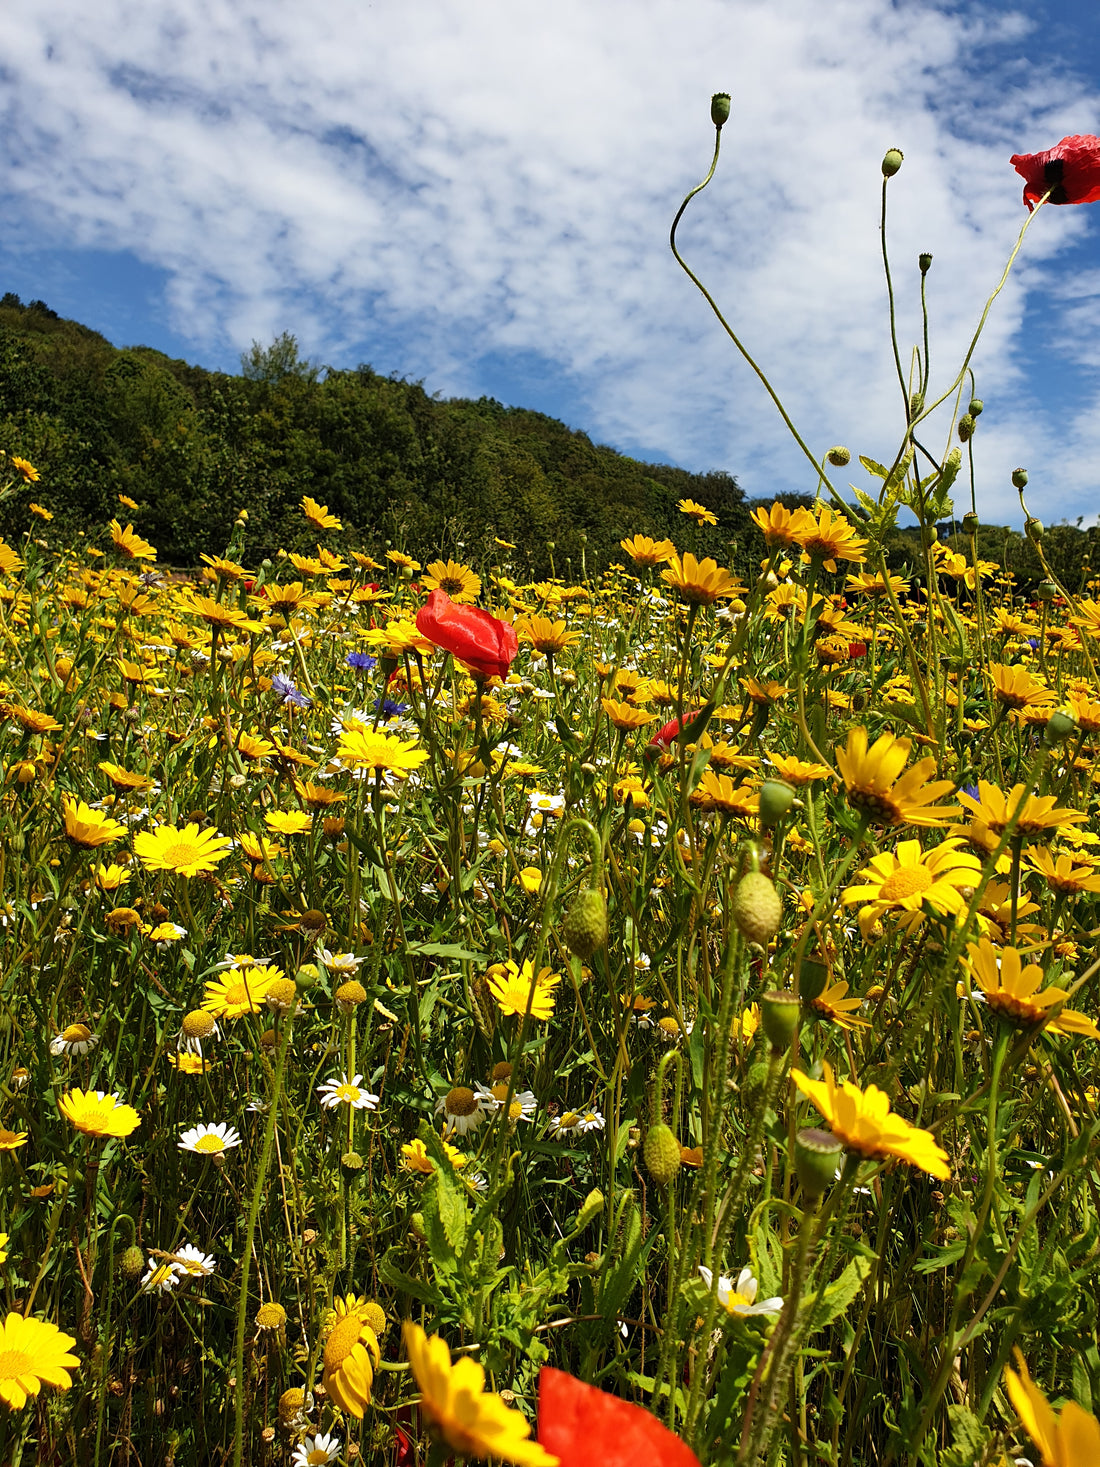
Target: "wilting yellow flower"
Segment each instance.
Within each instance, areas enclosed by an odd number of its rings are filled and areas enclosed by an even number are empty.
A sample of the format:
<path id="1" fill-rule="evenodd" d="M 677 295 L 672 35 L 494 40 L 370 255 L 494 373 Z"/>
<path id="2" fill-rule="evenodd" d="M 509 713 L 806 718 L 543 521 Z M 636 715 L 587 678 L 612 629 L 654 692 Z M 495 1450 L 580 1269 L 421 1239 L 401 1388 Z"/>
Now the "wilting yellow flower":
<path id="1" fill-rule="evenodd" d="M 424 1175 L 429 1175 L 435 1170 L 435 1163 L 429 1155 L 424 1141 L 417 1138 L 401 1146 L 402 1165 L 408 1170 Z M 441 1143 L 447 1158 L 453 1167 L 460 1169 L 466 1165 L 469 1158 L 444 1138 Z"/>
<path id="2" fill-rule="evenodd" d="M 755 677 L 747 676 L 741 680 L 745 692 L 753 703 L 760 706 L 769 706 L 785 698 L 789 693 L 789 688 L 773 679 L 761 684 Z"/>
<path id="3" fill-rule="evenodd" d="M 429 1338 L 419 1326 L 408 1320 L 403 1325 L 404 1340 L 413 1374 L 421 1393 L 420 1408 L 434 1434 L 462 1457 L 494 1457 L 521 1467 L 556 1467 L 560 1459 L 529 1439 L 531 1426 L 520 1412 L 508 1407 L 497 1393 L 485 1392 L 485 1375 L 483 1367 L 466 1355 L 453 1364 L 449 1348 L 439 1336 Z"/>
<path id="4" fill-rule="evenodd" d="M 544 966 L 535 978 L 531 961 L 525 959 L 521 969 L 511 960 L 490 970 L 488 986 L 502 1013 L 522 1017 L 527 1011 L 530 996 L 530 1018 L 540 1021 L 548 1020 L 553 1014 L 555 1003 L 555 991 L 561 977 Z"/>
<path id="5" fill-rule="evenodd" d="M 791 1079 L 815 1106 L 847 1149 L 869 1159 L 901 1159 L 942 1180 L 948 1180 L 951 1174 L 947 1156 L 930 1132 L 914 1127 L 902 1118 L 890 1113 L 890 1103 L 886 1094 L 872 1084 L 864 1091 L 847 1079 L 838 1087 L 834 1082 L 832 1067 L 823 1060 L 824 1080 L 815 1082 L 798 1069 L 791 1070 Z"/>
<path id="6" fill-rule="evenodd" d="M 1060 1415 L 1056 1414 L 1043 1393 L 1031 1380 L 1022 1354 L 1018 1348 L 1015 1352 L 1020 1374 L 1006 1367 L 1003 1375 L 1007 1392 L 1023 1426 L 1038 1448 L 1044 1467 L 1089 1467 L 1100 1462 L 1100 1420 L 1072 1400 L 1067 1401 Z"/>
<path id="7" fill-rule="evenodd" d="M 637 535 L 629 539 L 623 539 L 620 543 L 621 547 L 636 564 L 649 567 L 655 566 L 668 560 L 675 552 L 675 547 L 672 541 L 667 539 L 657 541 L 642 535 Z"/>
<path id="8" fill-rule="evenodd" d="M 935 768 L 935 760 L 930 757 L 918 761 L 902 778 L 898 779 L 910 751 L 910 741 L 884 732 L 868 750 L 867 731 L 863 726 L 850 729 L 846 748 L 836 748 L 837 765 L 846 787 L 849 804 L 877 824 L 892 826 L 904 823 L 919 826 L 934 826 L 944 823 L 960 812 L 956 806 L 933 807 L 932 802 L 955 788 L 951 780 L 928 781 Z"/>
<path id="9" fill-rule="evenodd" d="M 320 504 L 309 496 L 303 496 L 300 506 L 308 522 L 314 527 L 319 530 L 333 529 L 338 530 L 342 529 L 342 523 L 338 517 L 329 513 L 328 506 Z"/>
<path id="10" fill-rule="evenodd" d="M 1063 852 L 1054 857 L 1045 847 L 1031 846 L 1024 852 L 1024 858 L 1031 870 L 1039 874 L 1054 891 L 1062 895 L 1076 895 L 1083 892 L 1100 893 L 1100 871 L 1087 864 L 1077 864 L 1073 855 Z"/>
<path id="11" fill-rule="evenodd" d="M 51 1323 L 10 1312 L 0 1327 L 0 1397 L 11 1410 L 22 1409 L 29 1397 L 37 1396 L 44 1383 L 65 1391 L 72 1386 L 71 1371 L 81 1363 L 69 1350 L 77 1341 Z"/>
<path id="12" fill-rule="evenodd" d="M 97 1091 L 74 1089 L 59 1097 L 58 1106 L 60 1113 L 76 1129 L 87 1135 L 99 1138 L 123 1138 L 129 1136 L 140 1123 L 140 1114 L 136 1109 L 122 1102 L 118 1095 Z"/>
<path id="13" fill-rule="evenodd" d="M 132 524 L 123 529 L 117 520 L 112 520 L 109 527 L 113 542 L 118 550 L 130 559 L 146 559 L 152 561 L 157 560 L 157 551 L 151 544 L 133 531 Z"/>
<path id="14" fill-rule="evenodd" d="M 49 714 L 27 708 L 20 704 L 4 703 L 0 708 L 0 717 L 13 719 L 21 725 L 26 732 L 36 734 L 59 731 L 63 726 Z"/>
<path id="15" fill-rule="evenodd" d="M 716 562 L 709 557 L 699 562 L 690 551 L 681 557 L 675 552 L 668 556 L 669 568 L 661 572 L 661 579 L 678 592 L 687 603 L 711 605 L 721 597 L 734 595 L 739 585 L 727 569 L 718 567 Z"/>
<path id="16" fill-rule="evenodd" d="M 1044 972 L 1037 964 L 1022 968 L 1020 952 L 1014 947 L 997 948 L 985 937 L 976 944 L 969 944 L 963 965 L 983 995 L 990 1009 L 1016 1026 L 1025 1028 L 1043 1026 L 1051 1033 L 1063 1035 L 1080 1035 L 1100 1040 L 1100 1031 L 1094 1021 L 1078 1011 L 1062 1008 L 1055 1018 L 1048 1018 L 1050 1010 L 1064 1002 L 1068 995 L 1066 990 L 1053 986 L 1041 990 Z"/>
<path id="17" fill-rule="evenodd" d="M 323 1356 L 323 1383 L 327 1393 L 337 1408 L 361 1420 L 372 1393 L 374 1372 L 380 1360 L 380 1350 L 375 1332 L 358 1313 L 346 1315 L 333 1329 L 326 1343 Z"/>
<path id="18" fill-rule="evenodd" d="M 187 877 L 211 871 L 230 854 L 232 841 L 213 830 L 200 828 L 197 824 L 190 823 L 182 828 L 166 825 L 157 826 L 154 830 L 140 833 L 134 839 L 134 851 L 147 869 L 169 871 Z"/>
<path id="19" fill-rule="evenodd" d="M 40 477 L 38 471 L 25 459 L 11 454 L 9 461 L 12 467 L 23 479 L 27 483 L 39 482 Z"/>
<path id="20" fill-rule="evenodd" d="M 120 766 L 107 762 L 100 762 L 98 767 L 107 777 L 116 790 L 123 792 L 147 792 L 152 788 L 154 781 L 148 776 L 128 771 Z"/>
<path id="21" fill-rule="evenodd" d="M 452 601 L 467 604 L 476 602 L 482 588 L 481 579 L 468 567 L 460 563 L 439 560 L 428 564 L 420 581 L 425 590 L 442 589 Z"/>

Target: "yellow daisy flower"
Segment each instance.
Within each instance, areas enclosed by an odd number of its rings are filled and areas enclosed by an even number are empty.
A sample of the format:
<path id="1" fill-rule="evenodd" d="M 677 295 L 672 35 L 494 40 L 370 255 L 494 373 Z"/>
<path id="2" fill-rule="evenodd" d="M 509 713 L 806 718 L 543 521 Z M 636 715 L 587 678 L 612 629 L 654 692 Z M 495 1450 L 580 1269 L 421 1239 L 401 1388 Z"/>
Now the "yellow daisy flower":
<path id="1" fill-rule="evenodd" d="M 51 1323 L 10 1312 L 0 1328 L 0 1399 L 12 1410 L 22 1409 L 29 1397 L 37 1396 L 43 1383 L 65 1391 L 72 1386 L 71 1371 L 79 1366 L 79 1359 L 69 1351 L 76 1341 Z"/>
<path id="2" fill-rule="evenodd" d="M 968 945 L 964 967 L 983 995 L 990 1009 L 1017 1027 L 1045 1027 L 1049 1032 L 1061 1035 L 1079 1035 L 1100 1040 L 1100 1030 L 1092 1019 L 1072 1009 L 1063 1009 L 1052 1019 L 1048 1012 L 1064 1002 L 1068 995 L 1066 990 L 1053 986 L 1041 990 L 1044 972 L 1036 963 L 1023 968 L 1019 951 L 1013 947 L 996 948 L 987 938 Z"/>
<path id="3" fill-rule="evenodd" d="M 559 976 L 544 966 L 535 978 L 530 960 L 524 960 L 521 970 L 513 961 L 509 960 L 490 969 L 488 987 L 503 1014 L 522 1017 L 527 1011 L 529 997 L 531 1018 L 538 1021 L 546 1021 L 552 1016 L 555 1005 L 554 991 L 561 981 Z"/>
<path id="4" fill-rule="evenodd" d="M 229 855 L 232 843 L 230 839 L 210 829 L 202 829 L 196 824 L 190 823 L 181 828 L 162 824 L 151 831 L 138 833 L 134 841 L 134 851 L 147 869 L 168 871 L 187 877 L 213 871 L 219 863 Z"/>
<path id="5" fill-rule="evenodd" d="M 891 1114 L 887 1095 L 871 1084 L 864 1093 L 850 1080 L 843 1081 L 839 1087 L 835 1084 L 831 1065 L 823 1060 L 824 1080 L 815 1082 L 798 1069 L 791 1070 L 791 1078 L 800 1091 L 811 1101 L 849 1151 L 871 1160 L 901 1159 L 942 1180 L 948 1180 L 951 1174 L 947 1156 L 930 1132 L 914 1127 L 902 1118 Z"/>
<path id="6" fill-rule="evenodd" d="M 932 802 L 955 788 L 951 780 L 928 781 L 935 768 L 935 760 L 930 757 L 921 760 L 899 779 L 911 747 L 909 740 L 896 738 L 890 733 L 883 733 L 869 750 L 866 728 L 856 727 L 850 730 L 846 747 L 835 749 L 838 769 L 846 787 L 849 804 L 877 824 L 892 826 L 904 823 L 919 826 L 934 826 L 944 823 L 960 812 L 956 806 L 933 807 Z"/>

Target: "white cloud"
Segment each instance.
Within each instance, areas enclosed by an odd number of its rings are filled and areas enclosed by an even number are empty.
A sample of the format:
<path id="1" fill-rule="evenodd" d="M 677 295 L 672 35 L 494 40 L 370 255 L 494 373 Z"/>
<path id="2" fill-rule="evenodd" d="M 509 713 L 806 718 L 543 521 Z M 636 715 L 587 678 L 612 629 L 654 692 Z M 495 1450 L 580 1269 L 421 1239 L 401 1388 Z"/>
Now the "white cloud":
<path id="1" fill-rule="evenodd" d="M 1025 215 L 1008 155 L 1097 127 L 1099 94 L 1023 61 L 1029 41 L 1023 17 L 868 0 L 559 0 L 553 8 L 527 0 L 423 0 L 416 6 L 343 0 L 312 8 L 287 0 L 184 0 L 153 6 L 122 0 L 9 0 L 0 21 L 0 50 L 11 83 L 4 127 L 25 238 L 128 251 L 169 271 L 168 309 L 196 354 L 293 330 L 309 353 L 339 363 L 369 359 L 378 336 L 403 343 L 403 369 L 445 392 L 482 392 L 478 362 L 493 352 L 540 353 L 576 387 L 593 436 L 698 467 L 728 466 L 751 495 L 813 484 L 812 471 L 666 248 L 671 214 L 710 161 L 709 93 L 727 87 L 735 97 L 717 177 L 681 225 L 680 244 L 774 382 L 816 453 L 835 442 L 886 459 L 898 440 L 901 396 L 889 347 L 878 239 L 879 159 L 892 143 L 908 156 L 890 191 L 892 254 L 904 364 L 920 332 L 918 250 L 932 251 L 933 385 L 947 386 Z M 1016 461 L 1032 466 L 1032 507 L 1049 518 L 1091 510 L 1095 436 L 1088 412 L 1057 434 L 1027 373 L 1024 307 L 1059 279 L 1053 256 L 1089 228 L 1084 212 L 1048 208 L 1038 218 L 974 359 L 987 408 L 978 438 L 979 507 L 990 520 L 1019 514 L 1007 477 Z M 1082 372 L 1096 373 L 1094 291 L 1060 303 Z M 1036 466 L 1058 460 L 1059 484 L 1046 486 Z M 947 423 L 927 430 L 929 446 L 942 451 Z"/>

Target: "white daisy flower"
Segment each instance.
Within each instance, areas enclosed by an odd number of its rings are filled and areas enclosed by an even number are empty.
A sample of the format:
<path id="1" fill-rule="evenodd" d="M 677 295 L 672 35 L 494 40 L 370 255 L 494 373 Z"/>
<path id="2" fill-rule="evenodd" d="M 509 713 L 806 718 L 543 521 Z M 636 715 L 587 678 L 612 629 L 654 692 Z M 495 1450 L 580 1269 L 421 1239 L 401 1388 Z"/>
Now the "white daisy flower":
<path id="1" fill-rule="evenodd" d="M 717 1295 L 719 1304 L 731 1315 L 747 1316 L 779 1313 L 783 1306 L 784 1300 L 777 1296 L 756 1303 L 758 1282 L 749 1268 L 744 1267 L 735 1282 L 724 1275 L 717 1278 Z M 714 1276 L 711 1270 L 701 1265 L 698 1270 L 708 1290 L 714 1288 Z"/>
<path id="2" fill-rule="evenodd" d="M 349 952 L 334 953 L 318 943 L 316 950 L 317 961 L 323 964 L 331 973 L 354 974 L 364 961 L 364 958 L 358 957 Z"/>
<path id="3" fill-rule="evenodd" d="M 509 1118 L 512 1123 L 523 1121 L 532 1121 L 537 1111 L 537 1101 L 534 1093 L 529 1091 L 513 1092 L 509 1110 Z M 508 1090 L 508 1083 L 504 1081 L 488 1087 L 478 1083 L 475 1088 L 480 1104 L 491 1114 L 495 1114 L 504 1104 Z"/>
<path id="4" fill-rule="evenodd" d="M 344 1103 L 354 1109 L 376 1109 L 380 1098 L 361 1087 L 362 1075 L 357 1073 L 350 1081 L 345 1074 L 339 1078 L 333 1076 L 317 1089 L 323 1107 L 332 1108 Z"/>
<path id="5" fill-rule="evenodd" d="M 213 1256 L 204 1253 L 192 1244 L 187 1244 L 177 1249 L 171 1260 L 181 1277 L 208 1277 L 216 1271 L 216 1262 Z"/>
<path id="6" fill-rule="evenodd" d="M 141 1290 L 146 1293 L 167 1293 L 177 1286 L 181 1276 L 171 1262 L 151 1258 L 148 1263 L 146 1272 L 141 1281 Z"/>
<path id="7" fill-rule="evenodd" d="M 597 1109 L 579 1112 L 569 1111 L 551 1119 L 549 1126 L 550 1134 L 561 1135 L 572 1133 L 582 1134 L 605 1129 L 605 1119 Z"/>
<path id="8" fill-rule="evenodd" d="M 50 1053 L 55 1057 L 67 1054 L 85 1055 L 99 1043 L 99 1036 L 93 1033 L 89 1027 L 79 1022 L 68 1026 L 51 1040 L 49 1047 Z"/>
<path id="9" fill-rule="evenodd" d="M 210 1125 L 200 1124 L 183 1133 L 178 1143 L 180 1148 L 204 1155 L 216 1155 L 241 1145 L 241 1137 L 235 1129 L 223 1122 Z"/>
<path id="10" fill-rule="evenodd" d="M 308 1436 L 296 1447 L 292 1459 L 292 1467 L 323 1467 L 338 1460 L 342 1442 L 337 1436 L 320 1433 L 315 1436 Z"/>
<path id="11" fill-rule="evenodd" d="M 484 1116 L 481 1099 L 476 1092 L 465 1086 L 455 1086 L 437 1103 L 436 1114 L 443 1113 L 445 1120 L 445 1134 L 450 1133 L 463 1135 L 477 1128 Z"/>

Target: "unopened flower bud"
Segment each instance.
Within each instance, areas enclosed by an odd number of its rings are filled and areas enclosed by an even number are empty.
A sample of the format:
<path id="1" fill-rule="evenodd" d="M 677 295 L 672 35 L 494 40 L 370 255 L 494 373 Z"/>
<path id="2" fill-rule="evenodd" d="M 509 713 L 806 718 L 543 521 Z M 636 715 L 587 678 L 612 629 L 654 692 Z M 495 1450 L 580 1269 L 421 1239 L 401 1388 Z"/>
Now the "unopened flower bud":
<path id="1" fill-rule="evenodd" d="M 796 791 L 785 781 L 774 779 L 768 779 L 761 785 L 759 793 L 759 810 L 761 825 L 764 830 L 772 829 L 790 809 L 796 798 Z"/>
<path id="2" fill-rule="evenodd" d="M 850 462 L 851 458 L 850 450 L 840 444 L 830 449 L 826 456 L 828 462 L 835 467 L 844 467 Z"/>
<path id="3" fill-rule="evenodd" d="M 960 418 L 957 425 L 957 431 L 960 441 L 966 443 L 973 435 L 975 424 L 975 420 L 968 412 Z"/>
<path id="4" fill-rule="evenodd" d="M 721 128 L 729 118 L 731 107 L 731 99 L 728 93 L 717 93 L 712 96 L 711 103 L 711 119 L 716 128 Z"/>
<path id="5" fill-rule="evenodd" d="M 742 1087 L 742 1092 L 746 1107 L 751 1111 L 755 1111 L 763 1101 L 770 1071 L 768 1063 L 761 1060 L 751 1066 Z"/>
<path id="6" fill-rule="evenodd" d="M 832 1133 L 816 1128 L 803 1128 L 797 1133 L 794 1146 L 794 1161 L 796 1174 L 803 1191 L 811 1198 L 818 1198 L 834 1183 L 838 1165 L 844 1149 L 842 1143 Z"/>
<path id="7" fill-rule="evenodd" d="M 799 993 L 803 1004 L 811 1004 L 822 992 L 829 977 L 829 967 L 827 962 L 819 952 L 815 951 L 803 955 L 799 970 Z"/>
<path id="8" fill-rule="evenodd" d="M 606 945 L 608 932 L 608 914 L 606 900 L 602 891 L 596 888 L 589 888 L 579 892 L 564 920 L 562 932 L 565 943 L 571 953 L 583 962 L 589 961 L 597 950 Z"/>
<path id="9" fill-rule="evenodd" d="M 658 1185 L 667 1185 L 674 1180 L 681 1167 L 681 1147 L 668 1124 L 659 1123 L 650 1127 L 643 1146 L 643 1157 L 648 1173 Z"/>
<path id="10" fill-rule="evenodd" d="M 119 1267 L 123 1277 L 129 1280 L 135 1279 L 143 1270 L 145 1266 L 145 1259 L 142 1249 L 135 1244 L 131 1244 L 122 1254 L 119 1261 Z"/>
<path id="11" fill-rule="evenodd" d="M 773 1050 L 780 1053 L 788 1049 L 798 1028 L 800 1008 L 798 999 L 790 991 L 771 991 L 762 995 L 760 1002 L 762 1028 Z"/>
<path id="12" fill-rule="evenodd" d="M 937 528 L 934 525 L 922 527 L 921 534 L 921 542 L 923 547 L 928 549 L 938 541 L 939 538 Z"/>
<path id="13" fill-rule="evenodd" d="M 313 987 L 318 980 L 320 975 L 317 967 L 312 964 L 305 964 L 296 971 L 295 982 L 299 992 L 303 992 Z"/>
<path id="14" fill-rule="evenodd" d="M 904 156 L 900 149 L 890 148 L 883 157 L 881 168 L 883 178 L 890 178 L 896 175 L 902 165 Z"/>
<path id="15" fill-rule="evenodd" d="M 1043 734 L 1043 741 L 1048 747 L 1063 742 L 1072 736 L 1078 730 L 1078 723 L 1072 712 L 1064 707 L 1054 711 L 1050 716 L 1045 726 Z"/>
<path id="16" fill-rule="evenodd" d="M 734 893 L 732 904 L 732 915 L 741 934 L 749 942 L 764 947 L 774 936 L 779 927 L 782 915 L 781 899 L 771 879 L 761 872 L 749 871 L 740 881 Z"/>
<path id="17" fill-rule="evenodd" d="M 1018 467 L 1012 471 L 1011 478 L 1012 485 L 1019 490 L 1025 488 L 1028 482 L 1028 474 L 1026 470 Z"/>

